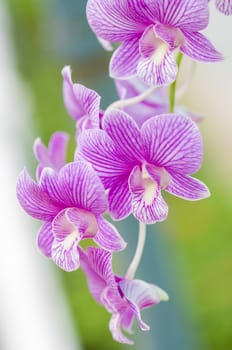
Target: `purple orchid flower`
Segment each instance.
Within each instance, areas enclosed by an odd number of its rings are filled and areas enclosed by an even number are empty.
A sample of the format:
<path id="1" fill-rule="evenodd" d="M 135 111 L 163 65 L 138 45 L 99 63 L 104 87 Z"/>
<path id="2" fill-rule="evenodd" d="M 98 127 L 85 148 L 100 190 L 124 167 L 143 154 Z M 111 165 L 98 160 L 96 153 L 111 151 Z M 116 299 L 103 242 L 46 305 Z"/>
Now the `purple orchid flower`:
<path id="1" fill-rule="evenodd" d="M 228 16 L 228 15 L 232 15 L 232 0 L 215 0 L 215 4 L 217 9 L 222 13 Z M 212 0 L 207 0 L 210 1 Z"/>
<path id="2" fill-rule="evenodd" d="M 26 170 L 22 171 L 17 182 L 17 197 L 23 209 L 31 216 L 44 222 L 39 231 L 37 240 L 39 248 L 44 255 L 50 258 L 61 268 L 67 271 L 71 271 L 79 268 L 79 255 L 77 247 L 82 239 L 92 238 L 98 244 L 107 250 L 112 251 L 117 251 L 125 248 L 125 242 L 113 226 L 103 218 L 102 214 L 107 210 L 107 201 L 101 181 L 88 163 L 81 161 L 67 164 L 60 170 L 58 174 L 50 168 L 44 168 L 40 178 L 39 183 L 35 183 L 29 175 Z"/>
<path id="3" fill-rule="evenodd" d="M 143 124 L 140 130 L 133 118 L 123 111 L 112 109 L 105 113 L 103 120 L 103 130 L 87 130 L 81 134 L 78 140 L 79 150 L 76 157 L 82 157 L 91 163 L 99 175 L 106 189 L 108 189 L 109 210 L 113 219 L 117 220 L 126 217 L 132 212 L 139 221 L 149 224 L 166 219 L 168 212 L 168 207 L 161 194 L 163 189 L 176 196 L 189 200 L 199 200 L 209 196 L 208 188 L 200 181 L 189 176 L 199 170 L 202 162 L 203 150 L 201 135 L 197 125 L 189 118 L 176 114 L 159 115 L 150 119 Z"/>
<path id="4" fill-rule="evenodd" d="M 41 141 L 40 137 L 36 139 L 33 146 L 34 154 L 39 163 L 37 167 L 36 174 L 37 179 L 39 179 L 41 175 L 42 171 L 45 167 L 49 167 L 53 169 L 53 170 L 57 172 L 64 166 L 66 162 L 66 158 L 67 146 L 69 139 L 69 135 L 63 132 L 55 132 L 51 137 L 47 148 Z"/>
<path id="5" fill-rule="evenodd" d="M 98 93 L 80 84 L 73 84 L 71 76 L 71 70 L 69 66 L 65 66 L 62 71 L 63 81 L 63 92 L 64 102 L 67 110 L 70 115 L 77 123 L 77 127 L 80 131 L 85 129 L 94 128 L 98 128 L 100 123 L 99 116 L 101 114 L 100 107 L 100 100 L 101 98 Z"/>
<path id="6" fill-rule="evenodd" d="M 174 55 L 174 51 L 178 49 L 184 54 L 195 60 L 199 61 L 212 62 L 221 60 L 222 56 L 205 36 L 199 32 L 207 27 L 209 19 L 209 10 L 207 1 L 196 0 L 112 0 L 88 0 L 87 7 L 87 16 L 89 24 L 98 37 L 111 42 L 123 42 L 112 56 L 110 66 L 110 77 L 117 79 L 127 79 L 137 76 L 148 85 L 168 85 L 176 79 L 177 71 L 178 70 Z"/>
<path id="7" fill-rule="evenodd" d="M 112 254 L 102 249 L 89 247 L 86 252 L 80 251 L 80 264 L 87 277 L 90 291 L 95 300 L 106 308 L 112 315 L 109 326 L 111 332 L 114 339 L 120 343 L 133 344 L 133 341 L 127 338 L 123 333 L 121 329 L 123 327 L 126 331 L 130 333 L 134 318 L 136 319 L 140 327 L 144 331 L 149 330 L 149 326 L 141 320 L 140 311 L 151 306 L 155 305 L 161 301 L 165 301 L 168 300 L 168 295 L 161 289 L 153 284 L 149 284 L 141 280 L 131 280 L 115 275 L 112 270 Z"/>
<path id="8" fill-rule="evenodd" d="M 166 89 L 163 87 L 158 87 L 157 90 L 144 100 L 143 101 L 123 108 L 124 111 L 131 115 L 138 125 L 140 128 L 144 122 L 154 116 L 161 114 L 168 113 L 169 109 L 169 103 Z M 129 99 L 137 96 L 141 94 L 147 90 L 147 86 L 143 82 L 137 78 L 129 80 L 115 80 L 116 89 L 121 100 Z M 188 110 L 182 106 L 175 106 L 175 112 L 184 115 L 189 116 L 193 121 L 198 122 L 202 120 L 203 116 L 199 115 Z"/>

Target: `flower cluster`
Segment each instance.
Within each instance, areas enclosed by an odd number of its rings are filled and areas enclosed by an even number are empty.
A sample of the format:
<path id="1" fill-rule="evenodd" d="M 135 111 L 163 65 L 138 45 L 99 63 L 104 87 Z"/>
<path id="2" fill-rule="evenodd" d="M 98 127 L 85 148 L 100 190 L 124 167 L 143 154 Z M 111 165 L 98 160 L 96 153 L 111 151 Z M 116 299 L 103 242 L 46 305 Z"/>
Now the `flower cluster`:
<path id="1" fill-rule="evenodd" d="M 77 147 L 72 162 L 66 163 L 66 154 L 69 136 L 64 132 L 54 132 L 47 148 L 38 138 L 34 144 L 34 153 L 38 163 L 35 182 L 25 169 L 20 173 L 17 183 L 17 197 L 23 209 L 32 217 L 43 222 L 38 232 L 37 243 L 40 251 L 62 269 L 69 272 L 81 268 L 86 274 L 90 291 L 94 298 L 112 314 L 109 327 L 113 337 L 117 342 L 133 344 L 124 334 L 121 329 L 130 332 L 134 318 L 142 330 L 148 330 L 149 326 L 141 319 L 140 310 L 169 299 L 165 291 L 154 285 L 134 278 L 142 253 L 145 240 L 146 224 L 153 224 L 165 220 L 168 215 L 168 205 L 161 195 L 163 191 L 186 200 L 194 201 L 209 197 L 209 190 L 204 183 L 192 176 L 201 168 L 203 157 L 203 143 L 197 122 L 203 118 L 175 104 L 176 80 L 182 57 L 186 55 L 195 60 L 210 62 L 222 60 L 222 56 L 201 32 L 209 23 L 209 5 L 207 0 L 87 0 L 87 17 L 90 25 L 102 45 L 108 50 L 114 50 L 112 43 L 117 42 L 121 43 L 112 56 L 110 64 L 110 76 L 114 78 L 119 100 L 111 104 L 105 111 L 100 108 L 101 96 L 96 92 L 80 84 L 73 83 L 69 65 L 62 69 L 64 102 L 68 112 L 75 122 Z M 136 252 L 125 276 L 119 276 L 112 271 L 112 254 L 126 248 L 126 243 L 111 221 L 124 219 L 131 214 L 139 221 L 139 238 Z M 216 6 L 227 15 L 231 13 L 231 0 L 216 1 Z M 94 241 L 94 247 L 83 248 L 82 240 Z M 169 99 L 167 93 L 167 85 L 170 92 Z"/>

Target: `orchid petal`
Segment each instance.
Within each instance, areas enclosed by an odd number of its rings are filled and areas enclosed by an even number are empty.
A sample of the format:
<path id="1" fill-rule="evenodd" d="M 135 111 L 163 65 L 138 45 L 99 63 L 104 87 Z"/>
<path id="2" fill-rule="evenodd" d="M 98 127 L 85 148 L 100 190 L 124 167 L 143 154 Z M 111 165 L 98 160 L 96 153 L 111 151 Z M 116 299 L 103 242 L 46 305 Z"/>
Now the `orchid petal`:
<path id="1" fill-rule="evenodd" d="M 153 18 L 157 18 L 157 22 L 161 23 L 178 28 L 189 31 L 198 31 L 203 29 L 207 27 L 209 19 L 209 12 L 208 5 L 206 1 L 187 0 L 168 0 L 162 1 L 158 0 L 154 0 L 149 2 L 149 8 L 153 15 Z"/>
<path id="2" fill-rule="evenodd" d="M 111 58 L 109 70 L 110 70 L 110 77 L 117 79 L 117 78 L 124 79 L 135 77 L 137 73 L 137 66 L 140 58 L 139 47 L 139 37 L 134 37 L 136 38 L 133 38 L 128 41 L 123 42 L 119 47 L 114 53 Z"/>
<path id="3" fill-rule="evenodd" d="M 160 191 L 156 182 L 151 179 L 143 179 L 140 169 L 137 165 L 132 171 L 129 178 L 129 185 L 131 193 L 132 199 L 132 211 L 137 220 L 145 223 L 150 224 L 154 223 L 158 221 L 162 221 L 166 219 L 168 214 L 168 207 L 166 203 L 163 199 L 161 195 Z"/>
<path id="4" fill-rule="evenodd" d="M 94 214 L 98 215 L 104 212 L 107 208 L 107 204 L 103 186 L 100 180 L 97 175 L 92 168 L 91 165 L 86 162 L 82 161 L 70 163 L 63 167 L 60 172 L 58 180 L 60 192 L 62 196 L 65 202 L 66 200 L 67 206 L 73 207 L 77 207 L 91 212 Z"/>
<path id="5" fill-rule="evenodd" d="M 132 162 L 137 159 L 141 159 L 142 156 L 140 131 L 136 123 L 133 118 L 123 111 L 114 109 L 110 109 L 109 111 L 105 113 L 103 124 L 103 128 L 114 142 L 117 148 L 127 160 L 127 161 Z"/>
<path id="6" fill-rule="evenodd" d="M 129 189 L 128 181 L 128 177 L 126 177 L 121 179 L 119 178 L 118 180 L 110 189 L 108 197 L 109 205 L 109 210 L 111 217 L 115 220 L 120 220 L 126 217 L 131 214 L 132 211 L 131 204 L 132 199 L 131 196 Z"/>
<path id="7" fill-rule="evenodd" d="M 143 124 L 141 131 L 142 138 L 144 142 L 144 149 L 146 153 L 148 162 L 160 167 L 165 167 L 168 172 L 170 170 L 179 172 L 183 174 L 191 174 L 199 170 L 202 162 L 203 152 L 202 140 L 200 132 L 196 124 L 189 118 L 176 114 L 164 114 L 150 119 Z"/>
<path id="8" fill-rule="evenodd" d="M 61 268 L 66 271 L 72 271 L 77 269 L 80 264 L 79 259 L 79 255 L 78 251 L 77 246 L 83 235 L 79 232 L 79 228 L 70 220 L 68 213 L 69 209 L 65 209 L 59 213 L 54 219 L 52 223 L 52 228 L 55 239 L 52 246 L 52 258 L 57 265 Z M 70 210 L 76 210 L 75 208 Z"/>
<path id="9" fill-rule="evenodd" d="M 216 4 L 217 9 L 224 14 L 227 15 L 227 16 L 232 14 L 232 1 L 230 0 L 216 0 L 215 4 Z"/>
<path id="10" fill-rule="evenodd" d="M 180 51 L 191 58 L 195 60 L 206 62 L 214 62 L 223 60 L 223 56 L 219 53 L 207 38 L 202 34 L 197 32 L 193 32 L 189 33 L 187 32 L 183 32 L 185 38 L 184 42 L 180 47 Z"/>
<path id="11" fill-rule="evenodd" d="M 91 122 L 92 127 L 95 128 L 99 127 L 100 98 L 100 95 L 93 90 L 89 89 L 84 86 L 80 84 L 73 84 L 71 77 L 71 71 L 69 66 L 65 66 L 62 71 L 63 79 L 64 79 L 63 84 L 63 90 L 64 102 L 68 112 L 73 119 L 77 121 L 84 116 L 88 117 Z"/>
<path id="12" fill-rule="evenodd" d="M 96 34 L 98 36 L 102 38 L 111 42 L 115 42 L 127 40 L 130 40 L 133 35 L 137 33 L 142 33 L 146 27 L 148 21 L 145 15 L 144 16 L 145 11 L 141 11 L 146 5 L 144 0 L 141 0 L 138 4 L 138 1 L 134 0 L 130 0 L 130 2 L 123 0 L 114 0 L 110 1 L 104 0 L 89 0 L 87 4 L 87 18 L 90 26 Z"/>
<path id="13" fill-rule="evenodd" d="M 41 227 L 38 233 L 37 240 L 37 244 L 39 249 L 45 257 L 51 258 L 51 250 L 54 239 L 54 235 L 52 231 L 52 223 L 50 222 L 45 222 Z"/>
<path id="14" fill-rule="evenodd" d="M 171 174 L 170 180 L 170 184 L 165 188 L 166 191 L 178 197 L 192 201 L 199 200 L 206 198 L 210 196 L 210 194 L 209 190 L 206 185 L 197 179 L 187 176 L 180 174 L 174 173 L 176 174 Z"/>
<path id="15" fill-rule="evenodd" d="M 114 226 L 102 217 L 100 215 L 97 219 L 98 227 L 98 231 L 93 240 L 103 248 L 109 251 L 119 251 L 125 249 L 126 245 L 126 243 L 122 237 L 120 235 Z"/>
<path id="16" fill-rule="evenodd" d="M 178 70 L 174 55 L 172 51 L 166 51 L 165 43 L 163 45 L 165 52 L 159 53 L 159 48 L 154 52 L 154 56 L 150 57 L 144 58 L 139 61 L 137 74 L 140 79 L 145 83 L 151 86 L 163 86 L 170 85 L 176 78 Z M 163 50 L 162 46 L 160 50 Z M 161 56 L 162 60 L 160 61 Z"/>
<path id="17" fill-rule="evenodd" d="M 17 197 L 23 209 L 31 216 L 39 220 L 48 221 L 52 220 L 60 210 L 60 205 L 51 199 L 47 193 L 43 191 L 43 190 L 39 185 L 34 182 L 25 168 L 20 174 L 17 183 L 16 191 Z"/>
<path id="18" fill-rule="evenodd" d="M 106 187 L 110 179 L 114 178 L 117 176 L 121 176 L 128 172 L 130 168 L 127 163 L 122 157 L 120 160 L 120 154 L 116 147 L 114 143 L 104 130 L 87 130 L 83 132 L 79 135 L 78 142 L 78 151 L 76 157 L 82 156 L 86 160 L 91 163 L 96 172 L 98 173 L 103 183 Z"/>
<path id="19" fill-rule="evenodd" d="M 129 339 L 122 333 L 121 328 L 121 317 L 119 313 L 114 313 L 116 314 L 113 314 L 110 320 L 109 327 L 112 334 L 113 339 L 116 340 L 116 341 L 124 344 L 133 345 L 134 343 L 133 341 Z"/>

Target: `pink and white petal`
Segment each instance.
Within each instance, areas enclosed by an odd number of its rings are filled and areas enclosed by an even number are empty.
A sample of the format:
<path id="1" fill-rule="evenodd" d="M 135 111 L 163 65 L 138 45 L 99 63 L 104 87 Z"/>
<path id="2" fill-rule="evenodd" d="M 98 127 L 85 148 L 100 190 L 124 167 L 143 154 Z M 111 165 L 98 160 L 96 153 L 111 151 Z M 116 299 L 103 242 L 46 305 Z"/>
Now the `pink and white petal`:
<path id="1" fill-rule="evenodd" d="M 78 269 L 80 265 L 79 253 L 77 248 L 77 244 L 74 240 L 67 248 L 64 242 L 55 240 L 53 243 L 52 248 L 52 258 L 53 260 L 56 264 L 58 266 L 62 269 L 68 272 L 70 272 Z"/>
<path id="2" fill-rule="evenodd" d="M 71 239 L 72 237 L 74 241 L 77 237 L 80 241 L 80 234 L 78 231 L 78 227 L 74 225 L 74 224 L 69 218 L 67 214 L 67 213 L 69 209 L 64 209 L 58 213 L 52 222 L 52 229 L 54 236 L 58 242 L 64 242 L 68 236 L 71 243 L 72 239 Z M 74 208 L 70 208 L 74 210 L 76 209 Z"/>
<path id="3" fill-rule="evenodd" d="M 146 5 L 144 0 L 141 0 L 139 3 L 135 0 L 131 0 L 128 5 L 128 1 L 122 0 L 114 0 L 110 1 L 104 0 L 89 0 L 87 4 L 87 18 L 90 26 L 97 36 L 102 38 L 111 42 L 117 42 L 126 40 L 130 40 L 133 35 L 138 33 L 142 33 L 146 27 L 148 21 L 145 15 L 145 11 L 141 11 Z"/>
<path id="4" fill-rule="evenodd" d="M 209 17 L 209 12 L 208 5 L 206 1 L 187 0 L 168 0 L 162 1 L 162 6 L 160 0 L 153 0 L 149 5 L 152 11 L 155 19 L 156 17 L 158 23 L 164 23 L 168 26 L 178 27 L 181 29 L 191 31 L 198 31 L 204 29 L 208 25 Z"/>
<path id="5" fill-rule="evenodd" d="M 160 167 L 164 167 L 169 172 L 168 170 L 180 172 L 183 174 L 189 174 L 197 172 L 201 166 L 203 155 L 203 148 L 201 135 L 198 126 L 190 118 L 175 114 L 163 114 L 150 119 L 143 124 L 141 131 L 143 142 L 143 147 L 147 158 L 147 162 Z"/>
<path id="6" fill-rule="evenodd" d="M 108 251 L 119 251 L 124 250 L 127 244 L 119 233 L 114 226 L 105 219 L 103 217 L 99 216 L 97 219 L 98 227 L 98 231 L 94 238 L 93 238 L 95 242 L 101 246 L 103 248 Z"/>
<path id="7" fill-rule="evenodd" d="M 39 220 L 48 221 L 52 220 L 60 210 L 60 205 L 55 203 L 45 191 L 37 184 L 33 180 L 28 173 L 25 168 L 20 174 L 17 181 L 16 190 L 16 194 L 20 204 L 25 211 L 31 216 Z"/>
<path id="8" fill-rule="evenodd" d="M 141 147 L 141 140 L 140 131 L 134 119 L 129 115 L 125 112 L 120 110 L 115 109 L 111 109 L 105 113 L 103 123 L 103 128 L 110 137 L 114 142 L 117 148 L 127 160 L 127 161 L 132 162 L 139 160 L 143 158 Z"/>
<path id="9" fill-rule="evenodd" d="M 172 27 L 160 24 L 156 24 L 155 28 L 154 26 L 154 31 L 157 37 L 168 43 L 168 44 L 172 50 L 173 50 L 180 46 L 184 41 L 184 36 L 179 28 Z"/>
<path id="10" fill-rule="evenodd" d="M 68 207 L 77 207 L 91 212 L 94 214 L 98 215 L 102 213 L 106 210 L 107 206 L 107 202 L 103 186 L 99 178 L 96 173 L 93 169 L 90 164 L 84 161 L 80 161 L 76 162 L 70 163 L 63 167 L 59 173 L 59 188 L 64 201 L 66 201 Z"/>
<path id="11" fill-rule="evenodd" d="M 90 292 L 96 301 L 100 304 L 102 304 L 101 299 L 102 294 L 104 290 L 107 286 L 107 281 L 113 279 L 112 274 L 111 259 L 111 254 L 102 249 L 94 248 L 88 248 L 86 253 L 79 247 L 80 259 L 80 266 L 86 275 Z M 95 249 L 99 249 L 96 252 Z M 90 251 L 93 249 L 93 252 Z"/>
<path id="12" fill-rule="evenodd" d="M 168 214 L 168 207 L 166 203 L 163 199 L 161 195 L 160 191 L 156 182 L 151 180 L 148 182 L 142 178 L 141 170 L 137 165 L 132 171 L 129 178 L 129 186 L 132 198 L 132 211 L 136 219 L 147 224 L 152 224 L 158 221 L 162 221 L 166 219 Z"/>
<path id="13" fill-rule="evenodd" d="M 152 306 L 157 304 L 161 301 L 167 301 L 168 297 L 167 293 L 160 288 L 155 285 L 144 282 L 145 281 L 134 279 L 136 280 L 129 280 L 123 279 L 123 280 L 119 282 L 119 286 L 122 292 L 122 293 L 126 299 L 135 305 L 141 310 Z"/>
<path id="14" fill-rule="evenodd" d="M 224 14 L 228 16 L 228 15 L 232 15 L 232 0 L 216 0 L 216 3 L 215 3 L 218 10 Z"/>
<path id="15" fill-rule="evenodd" d="M 127 79 L 135 77 L 137 72 L 137 66 L 140 58 L 139 45 L 139 37 L 135 37 L 131 39 L 131 40 L 123 42 L 119 47 L 114 53 L 111 58 L 110 62 L 109 71 L 110 77 L 114 79 Z"/>
<path id="16" fill-rule="evenodd" d="M 121 328 L 121 315 L 118 313 L 113 313 L 111 319 L 110 318 L 109 328 L 111 332 L 113 339 L 116 340 L 116 341 L 124 344 L 133 345 L 134 343 L 133 341 L 129 339 L 122 333 Z"/>
<path id="17" fill-rule="evenodd" d="M 48 150 L 44 144 L 42 142 L 40 138 L 36 138 L 33 145 L 33 150 L 35 157 L 39 163 L 42 163 L 44 167 L 50 165 L 50 158 L 48 154 Z"/>
<path id="18" fill-rule="evenodd" d="M 132 207 L 131 206 L 132 200 L 131 195 L 129 189 L 128 181 L 128 177 L 126 177 L 121 179 L 119 178 L 117 182 L 110 189 L 108 197 L 109 206 L 109 210 L 111 217 L 115 220 L 120 220 L 130 215 L 132 211 Z"/>
<path id="19" fill-rule="evenodd" d="M 121 159 L 118 151 L 112 139 L 108 136 L 106 132 L 102 130 L 95 130 L 87 130 L 81 133 L 78 138 L 78 149 L 76 157 L 80 156 L 92 164 L 92 165 L 95 170 L 99 175 L 103 182 L 109 178 L 117 176 L 121 176 L 128 172 L 128 165 L 126 161 Z"/>
<path id="20" fill-rule="evenodd" d="M 203 34 L 196 32 L 183 32 L 184 36 L 184 42 L 180 47 L 180 51 L 194 60 L 206 62 L 215 62 L 223 60 L 223 58 L 222 54 L 218 52 L 212 44 Z"/>
<path id="21" fill-rule="evenodd" d="M 167 47 L 163 46 L 159 46 L 152 56 L 153 57 L 140 59 L 137 69 L 137 73 L 139 78 L 145 83 L 151 86 L 164 86 L 169 85 L 176 79 L 178 68 L 172 51 L 167 51 Z"/>
<path id="22" fill-rule="evenodd" d="M 38 233 L 37 238 L 37 245 L 39 249 L 43 255 L 49 258 L 51 258 L 51 253 L 52 245 L 54 241 L 54 235 L 52 231 L 52 223 L 50 222 L 45 222 L 41 227 Z"/>
<path id="23" fill-rule="evenodd" d="M 176 173 L 176 174 L 172 173 L 170 179 L 170 184 L 164 189 L 168 192 L 178 197 L 192 201 L 199 200 L 206 198 L 210 196 L 210 193 L 208 187 L 203 183 L 199 180 L 191 177 Z"/>
<path id="24" fill-rule="evenodd" d="M 71 71 L 69 66 L 65 66 L 62 71 L 62 74 L 64 79 L 63 86 L 63 90 L 64 102 L 68 112 L 74 120 L 78 120 L 82 117 L 86 115 L 90 118 L 93 124 L 92 127 L 98 127 L 99 123 L 98 118 L 99 120 L 100 102 L 100 95 L 93 90 L 89 89 L 84 86 L 80 84 L 73 84 L 71 77 Z"/>
<path id="25" fill-rule="evenodd" d="M 49 143 L 48 149 L 52 168 L 58 172 L 61 168 L 61 167 L 65 165 L 66 161 L 66 157 L 68 141 L 69 141 L 69 136 L 67 133 L 63 132 L 55 132 L 51 137 Z"/>
<path id="26" fill-rule="evenodd" d="M 98 37 L 97 38 L 97 39 L 103 48 L 107 51 L 109 51 L 109 52 L 114 50 L 114 48 L 111 42 L 102 38 Z"/>

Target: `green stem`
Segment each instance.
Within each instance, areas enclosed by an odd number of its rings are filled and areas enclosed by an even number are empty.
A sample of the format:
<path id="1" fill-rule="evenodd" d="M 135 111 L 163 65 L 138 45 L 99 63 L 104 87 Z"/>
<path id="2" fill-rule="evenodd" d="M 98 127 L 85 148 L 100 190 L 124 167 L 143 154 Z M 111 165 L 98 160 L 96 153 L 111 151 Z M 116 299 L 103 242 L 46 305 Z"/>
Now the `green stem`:
<path id="1" fill-rule="evenodd" d="M 175 100 L 176 86 L 178 75 L 177 76 L 177 77 L 175 81 L 174 81 L 170 87 L 169 102 L 169 112 L 172 113 L 174 112 L 175 104 Z M 178 71 L 179 73 L 179 69 L 183 56 L 183 55 L 180 51 L 177 56 L 176 62 L 178 67 Z"/>

